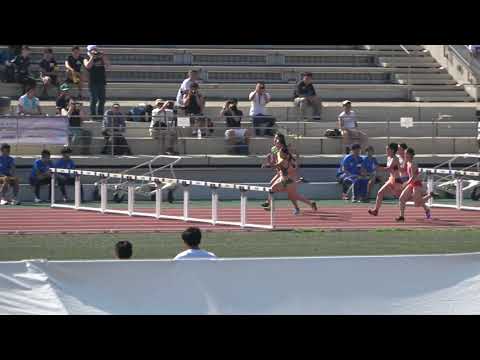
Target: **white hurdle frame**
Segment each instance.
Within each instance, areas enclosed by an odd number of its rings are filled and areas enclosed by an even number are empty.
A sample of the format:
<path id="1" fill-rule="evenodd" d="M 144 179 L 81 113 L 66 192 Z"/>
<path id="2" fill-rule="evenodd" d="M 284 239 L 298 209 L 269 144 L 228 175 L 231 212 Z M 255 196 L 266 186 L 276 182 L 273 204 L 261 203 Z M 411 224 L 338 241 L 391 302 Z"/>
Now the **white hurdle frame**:
<path id="1" fill-rule="evenodd" d="M 207 223 L 214 225 L 229 225 L 238 226 L 242 228 L 253 228 L 274 230 L 275 226 L 275 210 L 274 197 L 271 188 L 267 187 L 225 183 L 222 183 L 142 176 L 69 169 L 51 168 L 52 175 L 51 182 L 52 195 L 51 202 L 51 208 L 62 208 L 86 211 L 93 211 L 104 213 L 118 214 L 132 216 L 152 217 L 158 219 L 168 219 Z M 270 224 L 256 224 L 248 222 L 247 213 L 248 191 L 264 192 L 268 194 L 271 206 Z M 218 219 L 219 211 L 219 198 L 218 189 L 240 190 L 240 222 L 228 221 L 221 221 Z M 162 214 L 162 188 L 161 184 L 170 183 L 182 185 L 184 194 L 183 201 L 183 216 L 175 216 Z M 190 192 L 191 186 L 208 187 L 211 191 L 211 201 L 212 205 L 211 218 L 207 219 L 195 218 L 190 216 Z M 135 189 L 133 180 L 153 182 L 157 185 L 156 189 L 155 212 L 151 213 L 139 212 L 135 211 Z M 108 209 L 107 188 L 107 178 L 116 178 L 132 182 L 128 184 L 127 210 L 120 210 Z M 100 208 L 81 206 L 80 175 L 100 177 Z M 74 205 L 62 204 L 55 203 L 55 184 L 56 174 L 69 174 L 75 176 L 75 198 Z"/>
<path id="2" fill-rule="evenodd" d="M 433 191 L 434 186 L 434 182 L 433 175 L 447 175 L 455 177 L 456 188 L 455 197 L 456 202 L 455 205 L 447 204 L 439 204 L 434 202 L 432 198 L 429 199 L 428 204 L 430 207 L 445 208 L 453 208 L 459 210 L 463 210 L 480 211 L 480 207 L 464 206 L 463 203 L 463 176 L 478 177 L 480 180 L 480 172 L 467 171 L 461 170 L 453 170 L 430 168 L 421 168 L 418 170 L 422 173 L 427 175 L 427 191 L 429 192 Z M 407 205 L 414 205 L 414 202 L 407 202 Z"/>

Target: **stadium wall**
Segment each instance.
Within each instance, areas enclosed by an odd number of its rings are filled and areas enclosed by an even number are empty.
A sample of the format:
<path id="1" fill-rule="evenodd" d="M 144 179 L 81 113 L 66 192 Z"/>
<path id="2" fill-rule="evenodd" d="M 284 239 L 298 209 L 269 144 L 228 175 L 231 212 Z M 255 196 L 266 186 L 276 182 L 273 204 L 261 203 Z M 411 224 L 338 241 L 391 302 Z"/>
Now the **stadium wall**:
<path id="1" fill-rule="evenodd" d="M 338 257 L 249 259 L 225 259 L 201 261 L 140 260 L 136 261 L 90 261 L 50 262 L 42 260 L 0 263 L 0 314 L 480 314 L 480 253 L 449 255 Z"/>

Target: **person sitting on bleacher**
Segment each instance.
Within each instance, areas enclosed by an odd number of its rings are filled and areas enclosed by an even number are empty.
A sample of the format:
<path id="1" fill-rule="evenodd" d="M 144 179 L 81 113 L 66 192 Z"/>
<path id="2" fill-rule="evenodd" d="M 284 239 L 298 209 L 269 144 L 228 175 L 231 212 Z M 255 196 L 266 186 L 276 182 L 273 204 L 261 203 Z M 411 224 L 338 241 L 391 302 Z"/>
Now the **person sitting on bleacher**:
<path id="1" fill-rule="evenodd" d="M 155 102 L 155 107 L 152 112 L 152 116 L 149 130 L 151 138 L 160 140 L 161 149 L 159 153 L 169 155 L 178 155 L 178 152 L 175 150 L 178 138 L 177 127 L 177 119 L 176 112 L 173 101 L 165 101 L 161 99 L 157 99 Z M 168 146 L 165 152 L 165 146 L 168 142 Z"/>
<path id="2" fill-rule="evenodd" d="M 16 82 L 22 85 L 22 94 L 26 93 L 27 89 L 36 86 L 36 80 L 31 76 L 30 71 L 30 49 L 28 46 L 24 45 L 21 50 L 21 54 L 10 61 L 15 67 L 15 78 Z"/>
<path id="3" fill-rule="evenodd" d="M 51 179 L 51 172 L 50 170 L 53 166 L 52 162 L 50 159 L 51 153 L 47 150 L 43 150 L 41 154 L 41 159 L 37 159 L 34 163 L 32 169 L 29 181 L 34 191 L 35 197 L 34 202 L 39 203 L 43 202 L 40 198 L 40 189 L 42 185 L 47 185 L 49 192 L 49 198 L 51 198 L 51 185 L 50 187 Z"/>
<path id="4" fill-rule="evenodd" d="M 251 135 L 249 129 L 241 128 L 241 123 L 243 112 L 236 107 L 238 103 L 237 99 L 231 99 L 226 102 L 221 112 L 221 116 L 225 118 L 227 129 L 225 133 L 225 137 L 227 144 L 227 149 L 229 153 L 239 155 L 248 155 L 248 148 Z"/>
<path id="5" fill-rule="evenodd" d="M 355 184 L 353 188 L 357 198 L 359 188 L 358 187 L 359 184 L 357 180 L 361 174 L 363 164 L 363 160 L 360 155 L 361 147 L 359 144 L 353 144 L 352 147 L 351 153 L 345 156 L 340 163 L 340 167 L 337 172 L 337 179 L 340 184 L 342 184 L 343 191 L 342 192 L 342 200 L 349 200 L 348 191 L 353 184 Z"/>
<path id="6" fill-rule="evenodd" d="M 380 180 L 377 175 L 378 162 L 374 154 L 374 150 L 373 146 L 368 146 L 365 150 L 366 155 L 362 157 L 363 159 L 363 167 L 365 170 L 367 180 L 368 178 L 367 192 L 365 197 L 365 201 L 368 202 L 370 198 L 373 185 L 380 182 Z"/>
<path id="7" fill-rule="evenodd" d="M 53 50 L 50 48 L 46 48 L 44 51 L 44 55 L 39 65 L 41 70 L 40 75 L 43 85 L 43 89 L 41 97 L 48 97 L 48 87 L 56 87 L 58 84 L 58 71 L 59 67 L 53 55 Z"/>
<path id="8" fill-rule="evenodd" d="M 299 108 L 303 118 L 305 111 L 305 107 L 311 107 L 313 111 L 313 120 L 320 120 L 322 108 L 322 103 L 320 99 L 316 94 L 313 84 L 313 74 L 309 72 L 303 73 L 303 80 L 297 83 L 294 94 L 294 104 Z"/>
<path id="9" fill-rule="evenodd" d="M 16 55 L 15 52 L 15 46 L 13 45 L 9 45 L 8 48 L 0 53 L 0 63 L 5 66 L 2 81 L 9 83 L 11 83 L 15 82 L 15 68 L 12 62 Z"/>
<path id="10" fill-rule="evenodd" d="M 126 127 L 125 116 L 120 111 L 120 105 L 117 103 L 113 103 L 111 110 L 106 110 L 102 125 L 103 129 L 102 134 L 105 140 L 105 144 L 101 154 L 125 155 L 132 155 L 126 139 L 123 134 L 125 133 Z"/>
<path id="11" fill-rule="evenodd" d="M 42 112 L 39 99 L 35 96 L 36 92 L 35 86 L 31 88 L 29 88 L 25 94 L 19 98 L 18 105 L 18 111 L 19 115 L 41 115 Z"/>
<path id="12" fill-rule="evenodd" d="M 10 150 L 11 148 L 9 144 L 2 144 L 0 151 L 1 151 L 0 160 L 0 205 L 5 205 L 9 204 L 14 205 L 18 205 L 17 196 L 19 192 L 19 179 L 15 175 L 15 162 L 14 158 L 10 156 Z M 10 202 L 6 201 L 6 195 L 11 185 L 13 188 L 13 196 Z"/>
<path id="13" fill-rule="evenodd" d="M 368 136 L 363 132 L 358 129 L 358 125 L 356 113 L 351 109 L 351 101 L 345 100 L 342 104 L 344 111 L 338 115 L 338 126 L 342 134 L 343 140 L 344 145 L 346 150 L 346 154 L 349 154 L 351 144 L 358 141 L 362 148 L 367 145 L 368 140 Z"/>
<path id="14" fill-rule="evenodd" d="M 69 88 L 68 84 L 62 84 L 59 88 L 59 90 L 56 101 L 56 112 L 57 116 L 62 114 L 62 110 L 68 111 L 69 106 L 70 102 L 70 97 L 71 99 L 69 92 L 70 88 Z"/>
<path id="15" fill-rule="evenodd" d="M 63 197 L 63 200 L 66 204 L 68 201 L 68 197 L 66 191 L 66 185 L 73 186 L 75 185 L 75 176 L 70 174 L 63 174 L 57 173 L 56 177 L 58 185 Z M 72 170 L 76 168 L 74 161 L 70 157 L 72 150 L 69 148 L 64 148 L 61 152 L 62 158 L 58 160 L 55 164 L 55 168 L 62 169 L 67 169 Z M 81 200 L 83 201 L 84 197 L 83 188 L 84 187 L 80 186 L 81 194 Z"/>

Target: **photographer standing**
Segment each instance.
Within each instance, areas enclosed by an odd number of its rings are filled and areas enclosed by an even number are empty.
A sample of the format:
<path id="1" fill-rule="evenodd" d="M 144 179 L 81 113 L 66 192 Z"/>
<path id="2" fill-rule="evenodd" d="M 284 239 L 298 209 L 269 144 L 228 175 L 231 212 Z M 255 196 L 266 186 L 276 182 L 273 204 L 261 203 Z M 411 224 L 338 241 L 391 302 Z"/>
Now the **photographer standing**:
<path id="1" fill-rule="evenodd" d="M 149 130 L 152 139 L 157 139 L 160 143 L 160 153 L 168 155 L 178 155 L 178 153 L 175 149 L 178 139 L 177 128 L 177 119 L 176 112 L 173 101 L 164 101 L 158 98 L 155 102 L 155 107 L 152 112 L 152 118 Z M 166 151 L 165 150 L 165 145 L 168 144 Z"/>
<path id="2" fill-rule="evenodd" d="M 225 137 L 228 153 L 238 155 L 248 155 L 248 148 L 251 135 L 249 129 L 241 128 L 241 123 L 243 112 L 237 108 L 238 103 L 237 99 L 231 99 L 226 102 L 220 116 L 225 117 L 226 125 L 227 129 L 225 133 Z"/>
<path id="3" fill-rule="evenodd" d="M 190 88 L 183 97 L 183 102 L 185 107 L 185 111 L 186 115 L 192 118 L 191 124 L 192 128 L 192 135 L 198 134 L 197 133 L 200 128 L 202 137 L 207 135 L 206 131 L 206 127 L 212 127 L 211 121 L 203 116 L 203 112 L 205 107 L 205 98 L 199 91 L 199 87 L 198 83 L 192 83 Z"/>
<path id="4" fill-rule="evenodd" d="M 266 92 L 265 83 L 259 80 L 256 85 L 255 90 L 249 94 L 249 99 L 251 102 L 250 112 L 249 114 L 252 118 L 253 127 L 254 127 L 256 136 L 266 135 L 269 136 L 273 136 L 273 128 L 275 125 L 275 118 L 274 118 L 266 113 L 266 106 L 271 100 L 270 94 Z M 263 126 L 263 135 L 261 130 L 261 128 Z"/>
<path id="5" fill-rule="evenodd" d="M 75 98 L 70 98 L 67 111 L 62 110 L 62 115 L 69 117 L 69 133 L 70 145 L 75 148 L 76 146 L 80 147 L 80 155 L 89 155 L 90 151 L 89 149 L 92 139 L 92 134 L 89 130 L 82 129 L 82 124 L 86 117 L 85 113 L 82 107 L 82 103 L 76 102 Z"/>
<path id="6" fill-rule="evenodd" d="M 96 45 L 89 45 L 87 48 L 89 58 L 84 60 L 84 65 L 89 73 L 90 108 L 91 117 L 93 118 L 102 116 L 104 113 L 104 107 L 106 99 L 106 71 L 109 67 L 110 63 L 106 55 L 99 51 Z M 98 102 L 98 108 L 96 107 Z"/>

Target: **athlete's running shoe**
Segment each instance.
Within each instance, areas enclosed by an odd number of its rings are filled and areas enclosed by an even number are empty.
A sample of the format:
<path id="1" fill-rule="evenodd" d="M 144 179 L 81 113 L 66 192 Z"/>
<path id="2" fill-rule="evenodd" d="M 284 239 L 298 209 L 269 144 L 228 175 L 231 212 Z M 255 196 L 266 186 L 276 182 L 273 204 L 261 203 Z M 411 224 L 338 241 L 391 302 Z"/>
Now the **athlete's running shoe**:
<path id="1" fill-rule="evenodd" d="M 368 213 L 373 216 L 378 216 L 378 210 L 372 209 L 368 209 Z"/>
<path id="2" fill-rule="evenodd" d="M 267 201 L 262 204 L 260 205 L 265 208 L 266 208 L 270 207 L 270 203 Z"/>
<path id="3" fill-rule="evenodd" d="M 400 222 L 405 222 L 405 218 L 402 216 L 398 216 L 400 217 L 397 217 L 396 216 L 395 221 Z"/>
<path id="4" fill-rule="evenodd" d="M 425 219 L 427 220 L 431 220 L 432 218 L 431 212 L 429 209 L 425 214 Z"/>
<path id="5" fill-rule="evenodd" d="M 293 214 L 293 215 L 298 216 L 296 215 L 300 215 L 300 209 L 296 208 L 298 209 L 294 209 Z"/>
<path id="6" fill-rule="evenodd" d="M 298 183 L 309 183 L 309 181 L 303 177 L 300 177 L 297 182 Z"/>
<path id="7" fill-rule="evenodd" d="M 314 212 L 318 211 L 317 205 L 316 202 L 312 202 L 311 206 L 313 211 L 316 211 Z"/>
<path id="8" fill-rule="evenodd" d="M 0 203 L 0 205 L 8 205 L 8 201 L 4 200 L 1 200 Z"/>

